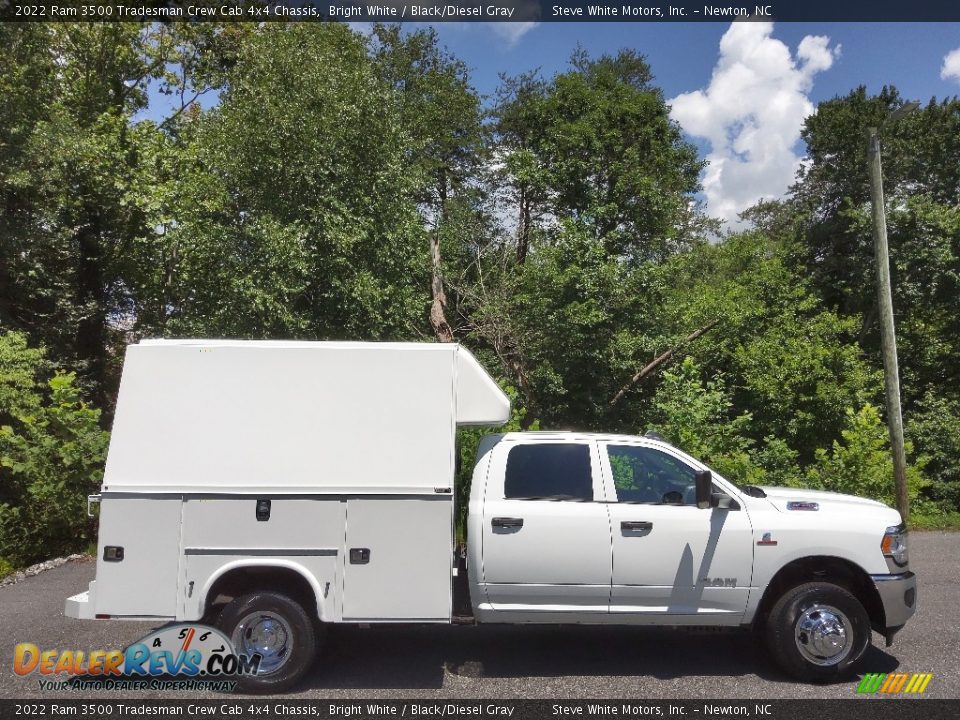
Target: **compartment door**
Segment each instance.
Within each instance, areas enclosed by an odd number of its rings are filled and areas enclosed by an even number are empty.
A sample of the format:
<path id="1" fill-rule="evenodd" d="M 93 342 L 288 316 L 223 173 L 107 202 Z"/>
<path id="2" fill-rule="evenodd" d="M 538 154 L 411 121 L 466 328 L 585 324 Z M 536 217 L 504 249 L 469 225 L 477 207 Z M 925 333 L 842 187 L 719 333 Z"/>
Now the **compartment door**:
<path id="1" fill-rule="evenodd" d="M 176 613 L 180 551 L 181 510 L 182 502 L 179 496 L 169 498 L 104 498 L 101 503 L 95 597 L 96 613 L 118 616 L 143 616 L 174 617 Z M 123 548 L 123 559 L 119 561 L 104 561 L 104 546 L 118 546 Z"/>
<path id="2" fill-rule="evenodd" d="M 343 620 L 385 621 L 403 620 L 449 621 L 452 607 L 453 523 L 452 495 L 433 497 L 385 499 L 348 499 L 347 506 L 343 607 Z"/>

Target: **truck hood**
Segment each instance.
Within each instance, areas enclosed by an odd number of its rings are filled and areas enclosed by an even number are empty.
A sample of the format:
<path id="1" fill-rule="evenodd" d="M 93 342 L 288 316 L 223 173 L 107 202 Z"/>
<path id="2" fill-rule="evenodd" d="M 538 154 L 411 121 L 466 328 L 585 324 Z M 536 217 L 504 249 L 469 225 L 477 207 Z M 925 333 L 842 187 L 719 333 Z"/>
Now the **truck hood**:
<path id="1" fill-rule="evenodd" d="M 762 488 L 768 499 L 777 509 L 783 512 L 792 511 L 786 506 L 791 502 L 818 503 L 820 511 L 839 510 L 853 506 L 890 510 L 888 506 L 878 501 L 851 495 L 825 491 L 811 490 L 781 487 L 763 487 Z M 795 512 L 803 512 L 801 509 Z"/>

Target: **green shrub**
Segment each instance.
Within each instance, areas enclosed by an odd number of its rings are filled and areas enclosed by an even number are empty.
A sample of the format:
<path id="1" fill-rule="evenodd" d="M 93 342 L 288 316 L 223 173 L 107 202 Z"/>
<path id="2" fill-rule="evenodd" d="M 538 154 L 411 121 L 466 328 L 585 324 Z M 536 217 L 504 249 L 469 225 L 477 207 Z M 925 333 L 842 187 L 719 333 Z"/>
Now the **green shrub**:
<path id="1" fill-rule="evenodd" d="M 17 567 L 84 547 L 94 536 L 94 527 L 86 515 L 86 495 L 96 491 L 100 483 L 108 437 L 99 427 L 100 411 L 89 407 L 82 401 L 73 373 L 51 372 L 42 352 L 28 347 L 22 335 L 11 332 L 0 336 L 0 436 L 0 556 Z"/>
<path id="2" fill-rule="evenodd" d="M 784 439 L 768 436 L 763 439 L 763 444 L 752 452 L 751 458 L 755 466 L 754 473 L 756 484 L 771 486 L 795 486 L 802 485 L 803 472 L 798 462 L 799 454 L 796 450 L 792 449 Z"/>
<path id="3" fill-rule="evenodd" d="M 675 369 L 664 373 L 663 382 L 654 400 L 654 429 L 683 451 L 707 464 L 729 480 L 736 483 L 750 483 L 757 479 L 757 469 L 751 459 L 750 452 L 752 441 L 745 435 L 751 420 L 750 413 L 732 414 L 733 405 L 722 374 L 717 374 L 713 379 L 703 381 L 701 367 L 689 356 Z"/>
<path id="4" fill-rule="evenodd" d="M 848 408 L 845 414 L 840 437 L 829 446 L 815 450 L 813 462 L 805 466 L 799 462 L 799 453 L 782 438 L 765 437 L 761 445 L 746 436 L 753 419 L 749 413 L 736 414 L 722 374 L 704 381 L 701 368 L 688 356 L 676 370 L 664 373 L 664 381 L 654 401 L 658 430 L 676 446 L 704 462 L 734 483 L 809 487 L 872 498 L 893 506 L 895 502 L 891 455 L 887 428 L 875 406 L 866 404 L 858 412 Z M 908 466 L 908 487 L 911 511 L 927 518 L 937 516 L 943 508 L 927 498 L 929 483 L 925 478 L 926 456 L 919 455 Z M 912 455 L 912 444 L 907 442 L 907 454 Z"/>
<path id="5" fill-rule="evenodd" d="M 960 402 L 929 391 L 905 417 L 905 430 L 919 452 L 930 460 L 924 468 L 924 474 L 932 481 L 924 494 L 928 496 L 945 512 L 957 513 L 960 509 L 960 425 Z"/>
<path id="6" fill-rule="evenodd" d="M 847 409 L 845 428 L 841 431 L 842 440 L 835 440 L 830 449 L 817 449 L 814 463 L 808 468 L 804 480 L 807 487 L 856 495 L 881 501 L 893 507 L 895 503 L 892 463 L 888 431 L 876 406 L 867 404 L 858 411 Z M 937 511 L 921 494 L 928 482 L 923 477 L 924 458 L 918 458 L 908 465 L 907 477 L 909 498 L 912 510 L 922 515 Z M 912 451 L 912 445 L 907 443 L 908 456 Z"/>

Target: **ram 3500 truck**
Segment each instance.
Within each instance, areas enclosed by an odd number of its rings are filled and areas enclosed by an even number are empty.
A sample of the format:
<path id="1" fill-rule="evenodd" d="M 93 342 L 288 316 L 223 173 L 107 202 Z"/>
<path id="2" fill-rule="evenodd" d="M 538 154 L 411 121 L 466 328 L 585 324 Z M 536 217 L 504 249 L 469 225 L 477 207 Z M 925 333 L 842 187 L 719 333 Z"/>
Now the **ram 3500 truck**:
<path id="1" fill-rule="evenodd" d="M 87 591 L 66 600 L 66 614 L 74 618 L 205 622 L 221 628 L 239 654 L 260 655 L 259 673 L 240 678 L 243 691 L 281 692 L 310 668 L 326 623 L 451 623 L 458 561 L 454 540 L 454 488 L 457 426 L 502 424 L 509 418 L 509 400 L 467 350 L 454 344 L 192 341 L 143 341 L 127 350 L 103 485 L 95 500 L 101 503 L 96 579 Z M 878 502 L 834 493 L 738 486 L 657 437 L 557 432 L 490 434 L 480 443 L 470 494 L 466 559 L 470 605 L 476 622 L 728 626 L 757 630 L 784 671 L 807 681 L 830 678 L 852 669 L 878 631 L 889 643 L 916 610 L 916 580 L 909 567 L 906 531 L 897 512 Z"/>

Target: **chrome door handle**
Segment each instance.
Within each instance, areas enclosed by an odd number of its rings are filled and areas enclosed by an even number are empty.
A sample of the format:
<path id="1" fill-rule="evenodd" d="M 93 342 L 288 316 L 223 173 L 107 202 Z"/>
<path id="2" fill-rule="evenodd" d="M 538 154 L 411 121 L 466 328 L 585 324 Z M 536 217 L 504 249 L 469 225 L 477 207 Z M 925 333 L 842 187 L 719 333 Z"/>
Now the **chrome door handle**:
<path id="1" fill-rule="evenodd" d="M 621 529 L 624 531 L 629 531 L 652 530 L 653 526 L 653 522 L 643 521 L 621 521 Z"/>
<path id="2" fill-rule="evenodd" d="M 492 527 L 509 528 L 521 528 L 524 522 L 522 518 L 498 517 L 492 519 Z"/>

